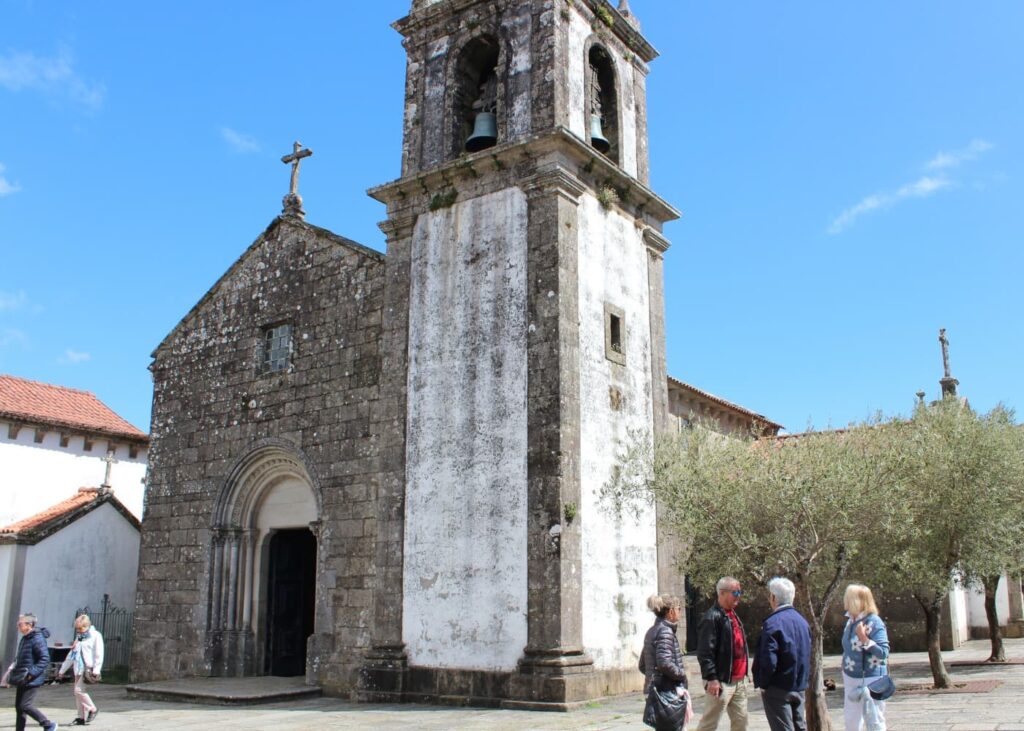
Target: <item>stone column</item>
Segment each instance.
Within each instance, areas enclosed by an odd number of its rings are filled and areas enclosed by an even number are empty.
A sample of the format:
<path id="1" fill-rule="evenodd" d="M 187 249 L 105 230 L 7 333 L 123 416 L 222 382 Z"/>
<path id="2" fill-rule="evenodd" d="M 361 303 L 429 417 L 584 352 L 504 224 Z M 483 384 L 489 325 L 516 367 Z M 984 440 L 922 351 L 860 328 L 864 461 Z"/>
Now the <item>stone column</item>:
<path id="1" fill-rule="evenodd" d="M 403 212 L 391 215 L 380 227 L 388 237 L 381 345 L 382 367 L 379 398 L 372 417 L 374 433 L 380 436 L 380 469 L 377 496 L 375 559 L 377 574 L 374 589 L 374 620 L 372 646 L 366 655 L 361 675 L 360 700 L 385 702 L 399 700 L 404 690 L 407 661 L 403 639 L 403 587 L 408 349 L 409 303 L 411 242 L 416 215 Z"/>
<path id="2" fill-rule="evenodd" d="M 238 604 L 238 591 L 240 575 L 239 567 L 240 559 L 240 550 L 241 530 L 231 530 L 227 537 L 227 569 L 225 577 L 227 589 L 227 601 L 226 624 L 225 629 L 232 631 L 237 630 L 238 626 L 237 616 Z"/>
<path id="3" fill-rule="evenodd" d="M 586 186 L 568 172 L 556 167 L 541 171 L 523 184 L 528 197 L 528 235 L 527 290 L 529 331 L 527 343 L 528 373 L 528 450 L 527 461 L 528 497 L 527 538 L 528 582 L 528 643 L 512 681 L 511 694 L 518 703 L 563 706 L 586 697 L 581 677 L 593 671 L 593 662 L 582 647 L 582 543 L 578 521 L 570 526 L 563 519 L 563 505 L 580 502 L 579 305 L 578 268 L 578 201 Z"/>
<path id="4" fill-rule="evenodd" d="M 220 527 L 213 529 L 211 544 L 211 594 L 209 628 L 213 631 L 221 630 L 223 617 L 221 610 L 223 585 L 222 577 L 223 569 L 224 537 Z"/>

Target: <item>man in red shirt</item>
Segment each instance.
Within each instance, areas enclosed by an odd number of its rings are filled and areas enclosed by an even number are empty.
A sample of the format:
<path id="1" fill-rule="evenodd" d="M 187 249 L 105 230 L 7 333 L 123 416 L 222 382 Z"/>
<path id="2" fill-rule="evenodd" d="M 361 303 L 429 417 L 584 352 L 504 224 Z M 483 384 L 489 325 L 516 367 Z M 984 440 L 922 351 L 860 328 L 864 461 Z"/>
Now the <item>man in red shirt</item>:
<path id="1" fill-rule="evenodd" d="M 697 731 L 714 731 L 724 710 L 729 715 L 731 731 L 746 731 L 748 722 L 747 697 L 748 646 L 743 626 L 735 612 L 742 595 L 741 583 L 733 577 L 723 577 L 717 584 L 717 601 L 704 615 L 698 627 L 698 645 L 697 654 L 706 691 L 703 713 Z"/>

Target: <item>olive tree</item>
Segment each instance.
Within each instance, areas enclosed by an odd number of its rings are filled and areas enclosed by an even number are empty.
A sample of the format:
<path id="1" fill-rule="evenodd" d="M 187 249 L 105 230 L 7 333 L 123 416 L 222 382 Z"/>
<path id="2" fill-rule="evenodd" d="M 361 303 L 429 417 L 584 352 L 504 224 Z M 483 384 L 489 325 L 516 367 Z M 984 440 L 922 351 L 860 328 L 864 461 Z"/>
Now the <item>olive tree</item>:
<path id="1" fill-rule="evenodd" d="M 866 538 L 880 531 L 895 533 L 905 524 L 902 500 L 875 500 L 879 483 L 901 485 L 892 475 L 902 461 L 888 440 L 879 438 L 880 431 L 871 423 L 836 432 L 810 432 L 797 437 L 764 439 L 725 437 L 702 425 L 656 441 L 652 449 L 648 438 L 634 438 L 621 455 L 619 469 L 604 490 L 604 499 L 615 509 L 627 509 L 641 502 L 658 502 L 661 521 L 687 547 L 678 559 L 698 585 L 710 586 L 724 573 L 764 585 L 774 575 L 790 577 L 797 589 L 796 603 L 811 625 L 812 643 L 811 683 L 807 694 L 809 729 L 830 729 L 822 672 L 824 621 Z"/>

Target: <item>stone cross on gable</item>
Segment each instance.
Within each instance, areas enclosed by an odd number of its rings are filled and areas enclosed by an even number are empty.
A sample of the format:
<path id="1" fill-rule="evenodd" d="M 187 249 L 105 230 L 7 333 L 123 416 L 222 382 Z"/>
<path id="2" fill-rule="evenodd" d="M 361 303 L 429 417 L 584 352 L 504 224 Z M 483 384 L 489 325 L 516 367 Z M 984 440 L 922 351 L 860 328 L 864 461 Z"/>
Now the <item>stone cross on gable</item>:
<path id="1" fill-rule="evenodd" d="M 114 456 L 114 450 L 110 449 L 104 457 L 100 459 L 106 463 L 105 477 L 100 489 L 112 490 L 111 479 L 112 468 L 113 464 L 118 463 L 118 461 Z"/>
<path id="2" fill-rule="evenodd" d="M 301 160 L 312 155 L 313 151 L 307 148 L 303 149 L 301 143 L 297 141 L 293 144 L 293 152 L 281 158 L 282 162 L 292 166 L 290 186 L 290 192 L 283 198 L 284 210 L 284 215 L 304 218 L 305 212 L 302 208 L 302 199 L 298 192 L 299 167 Z"/>

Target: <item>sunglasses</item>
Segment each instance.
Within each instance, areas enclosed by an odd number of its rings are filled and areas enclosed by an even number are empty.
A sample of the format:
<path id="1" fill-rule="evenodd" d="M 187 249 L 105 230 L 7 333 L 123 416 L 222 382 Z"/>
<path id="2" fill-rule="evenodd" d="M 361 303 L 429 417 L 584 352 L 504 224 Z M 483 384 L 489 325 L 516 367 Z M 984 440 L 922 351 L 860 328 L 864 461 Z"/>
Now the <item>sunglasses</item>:
<path id="1" fill-rule="evenodd" d="M 743 593 L 743 591 L 738 589 L 736 590 L 732 590 L 730 593 L 735 597 L 741 597 Z"/>

